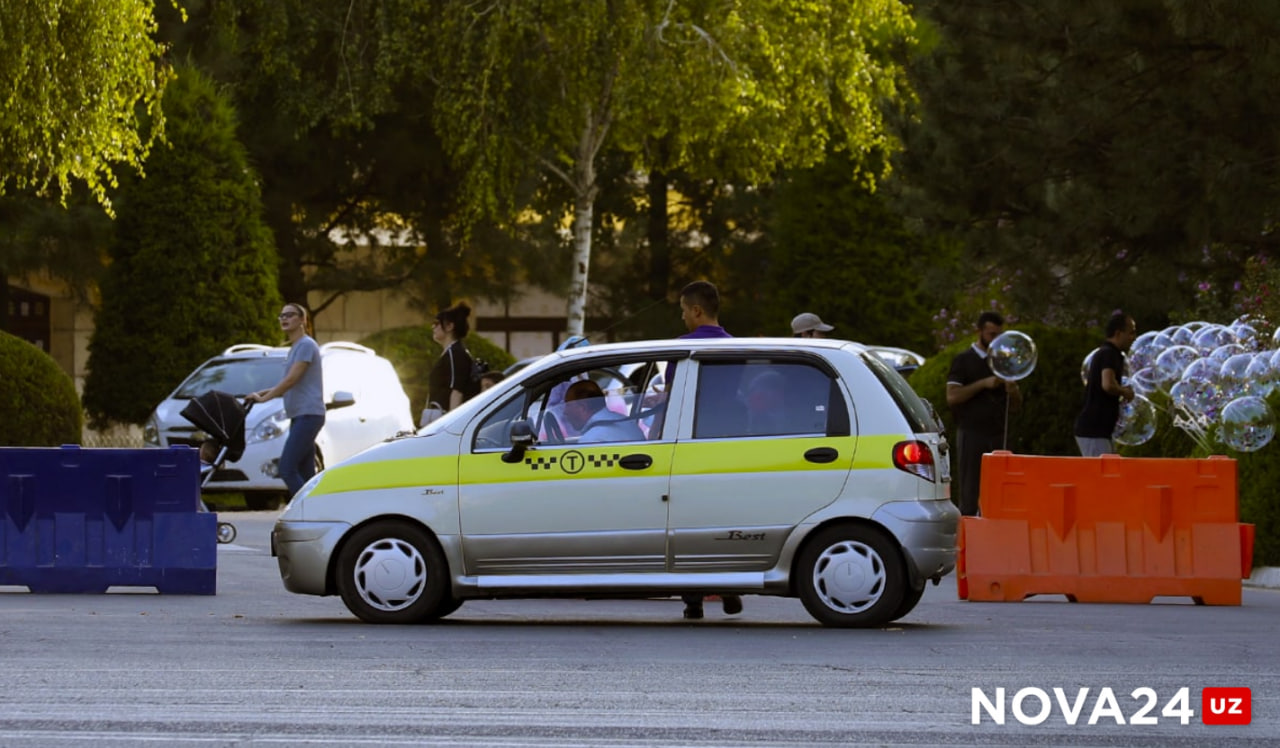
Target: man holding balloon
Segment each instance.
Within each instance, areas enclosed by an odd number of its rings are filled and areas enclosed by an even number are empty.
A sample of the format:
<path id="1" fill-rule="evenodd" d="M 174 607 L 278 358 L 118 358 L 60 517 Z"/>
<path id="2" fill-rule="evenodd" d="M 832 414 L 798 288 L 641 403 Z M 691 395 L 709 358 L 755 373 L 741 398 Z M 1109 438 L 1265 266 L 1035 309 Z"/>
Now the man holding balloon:
<path id="1" fill-rule="evenodd" d="M 952 498 L 965 516 L 978 516 L 981 461 L 984 453 L 1005 448 L 1008 408 L 1020 405 L 1022 395 L 1014 378 L 1003 378 L 994 373 L 988 355 L 992 342 L 1003 332 L 1004 318 L 994 311 L 985 311 L 979 317 L 977 323 L 977 339 L 973 345 L 953 359 L 947 378 L 946 399 L 956 421 L 957 480 L 952 484 L 957 494 Z"/>
<path id="2" fill-rule="evenodd" d="M 1113 436 L 1120 413 L 1120 404 L 1122 399 L 1126 402 L 1133 400 L 1135 395 L 1133 388 L 1122 380 L 1125 366 L 1124 355 L 1136 338 L 1136 324 L 1133 317 L 1118 311 L 1108 321 L 1105 329 L 1106 339 L 1091 357 L 1087 378 L 1084 406 L 1076 420 L 1074 434 L 1082 456 L 1091 457 L 1115 453 Z"/>

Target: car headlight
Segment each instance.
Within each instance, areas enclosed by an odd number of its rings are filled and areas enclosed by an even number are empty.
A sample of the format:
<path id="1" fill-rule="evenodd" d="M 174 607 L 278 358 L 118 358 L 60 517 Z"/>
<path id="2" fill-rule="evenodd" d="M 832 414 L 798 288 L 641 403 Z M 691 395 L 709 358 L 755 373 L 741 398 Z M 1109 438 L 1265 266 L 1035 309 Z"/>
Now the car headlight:
<path id="1" fill-rule="evenodd" d="M 277 438 L 287 433 L 290 420 L 285 411 L 281 411 L 266 418 L 254 428 L 248 439 L 249 443 L 266 441 Z"/>
<path id="2" fill-rule="evenodd" d="M 143 429 L 143 441 L 145 445 L 160 446 L 159 430 L 158 423 L 153 413 L 148 419 Z"/>

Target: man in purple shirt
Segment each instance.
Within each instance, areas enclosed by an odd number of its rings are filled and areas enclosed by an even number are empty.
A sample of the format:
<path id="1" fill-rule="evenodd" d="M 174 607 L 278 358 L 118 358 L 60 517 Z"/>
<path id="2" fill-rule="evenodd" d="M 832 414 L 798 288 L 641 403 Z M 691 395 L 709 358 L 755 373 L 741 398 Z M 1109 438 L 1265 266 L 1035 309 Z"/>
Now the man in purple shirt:
<path id="1" fill-rule="evenodd" d="M 714 285 L 706 281 L 694 281 L 685 286 L 680 293 L 681 318 L 689 331 L 680 338 L 726 338 L 733 337 L 718 324 L 719 298 L 718 291 Z"/>
<path id="2" fill-rule="evenodd" d="M 733 337 L 718 323 L 719 299 L 718 289 L 711 283 L 706 281 L 694 281 L 685 286 L 680 294 L 681 317 L 689 332 L 679 337 L 684 339 L 703 338 L 728 338 Z M 686 594 L 681 597 L 685 603 L 684 618 L 692 620 L 704 618 L 703 596 L 699 594 Z M 742 612 L 742 602 L 740 595 L 721 594 L 724 611 L 728 616 Z"/>

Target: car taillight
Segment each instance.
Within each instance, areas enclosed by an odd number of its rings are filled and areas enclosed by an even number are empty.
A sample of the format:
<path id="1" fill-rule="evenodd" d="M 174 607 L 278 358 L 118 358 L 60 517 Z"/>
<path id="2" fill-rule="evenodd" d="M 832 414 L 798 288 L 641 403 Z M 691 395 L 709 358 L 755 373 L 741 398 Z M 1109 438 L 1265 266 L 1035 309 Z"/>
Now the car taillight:
<path id="1" fill-rule="evenodd" d="M 932 482 L 936 481 L 935 467 L 933 453 L 928 444 L 922 441 L 913 440 L 896 443 L 892 453 L 893 464 L 897 468 L 916 475 Z"/>

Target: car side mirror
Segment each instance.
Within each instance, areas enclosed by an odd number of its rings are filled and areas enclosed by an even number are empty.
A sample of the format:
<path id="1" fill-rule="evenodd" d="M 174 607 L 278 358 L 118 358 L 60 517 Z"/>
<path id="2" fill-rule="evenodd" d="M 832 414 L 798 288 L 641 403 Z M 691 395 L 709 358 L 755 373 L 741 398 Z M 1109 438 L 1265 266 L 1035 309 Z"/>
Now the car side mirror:
<path id="1" fill-rule="evenodd" d="M 517 463 L 524 459 L 525 451 L 534 444 L 535 439 L 532 424 L 526 419 L 512 421 L 510 428 L 510 441 L 513 448 L 502 456 L 502 460 L 507 463 Z"/>
<path id="2" fill-rule="evenodd" d="M 346 391 L 338 391 L 334 393 L 332 400 L 325 404 L 326 410 L 330 410 L 348 407 L 355 404 L 355 399 L 353 393 Z"/>

